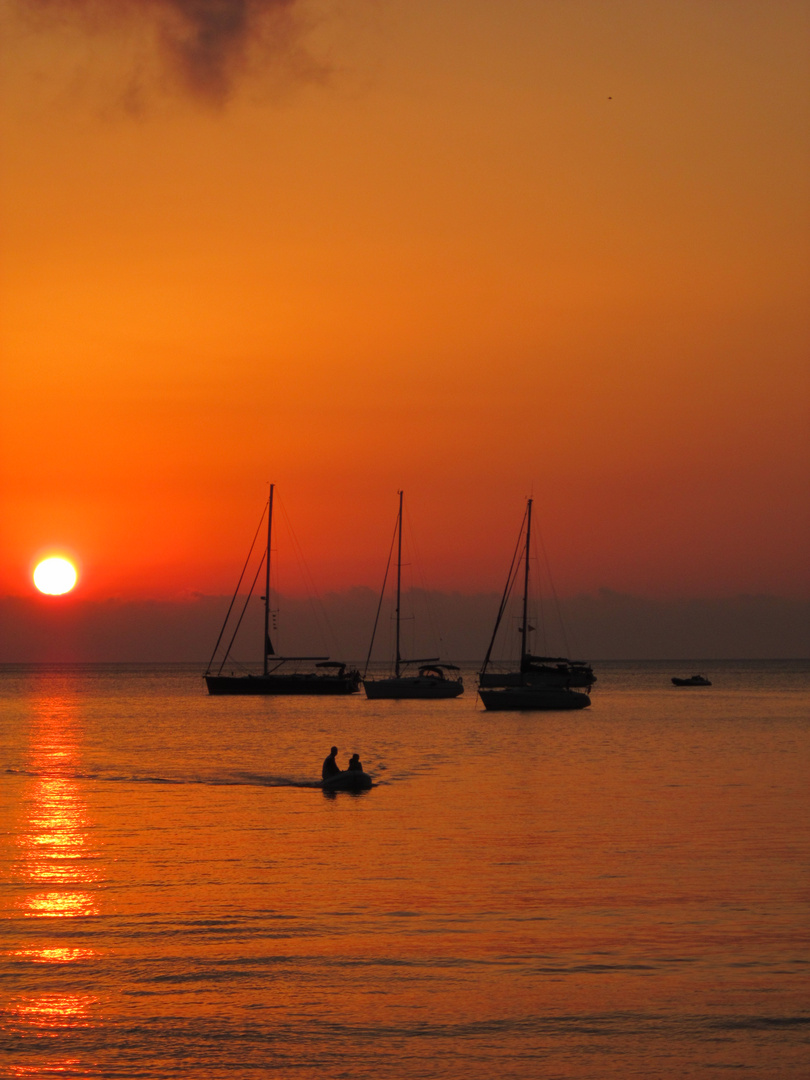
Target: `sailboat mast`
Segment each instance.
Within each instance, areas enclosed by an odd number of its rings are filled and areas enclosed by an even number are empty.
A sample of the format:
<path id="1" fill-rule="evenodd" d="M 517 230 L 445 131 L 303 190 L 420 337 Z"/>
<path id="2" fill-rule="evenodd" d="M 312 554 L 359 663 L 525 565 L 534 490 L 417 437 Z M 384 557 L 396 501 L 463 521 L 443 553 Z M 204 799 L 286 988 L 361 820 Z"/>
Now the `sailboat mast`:
<path id="1" fill-rule="evenodd" d="M 396 644 L 395 677 L 399 679 L 400 675 L 401 658 L 400 651 L 400 620 L 401 586 L 402 542 L 403 491 L 399 491 L 398 537 L 397 568 L 396 620 Z"/>
<path id="2" fill-rule="evenodd" d="M 263 674 L 268 675 L 268 655 L 271 650 L 269 634 L 270 610 L 270 572 L 273 504 L 274 484 L 270 484 L 268 511 L 268 524 L 266 558 L 264 624 L 263 663 Z"/>
<path id="3" fill-rule="evenodd" d="M 532 502 L 531 497 L 527 503 L 527 516 L 523 597 L 522 621 L 521 634 L 522 638 L 521 655 L 521 662 L 528 653 L 528 635 L 529 631 L 528 620 L 528 600 L 530 545 Z"/>

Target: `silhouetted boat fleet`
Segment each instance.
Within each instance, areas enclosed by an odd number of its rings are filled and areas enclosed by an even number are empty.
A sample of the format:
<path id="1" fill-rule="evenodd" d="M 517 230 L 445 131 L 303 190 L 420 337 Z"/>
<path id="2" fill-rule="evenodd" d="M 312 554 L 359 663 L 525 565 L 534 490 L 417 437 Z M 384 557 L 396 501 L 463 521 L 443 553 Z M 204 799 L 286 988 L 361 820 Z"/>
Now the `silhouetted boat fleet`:
<path id="1" fill-rule="evenodd" d="M 396 546 L 395 645 L 392 671 L 383 677 L 368 675 L 378 622 L 393 558 L 394 542 L 391 546 L 364 672 L 343 662 L 331 660 L 328 656 L 285 656 L 276 653 L 270 635 L 271 612 L 270 587 L 274 488 L 271 484 L 265 511 L 267 515 L 266 543 L 260 564 L 218 668 L 212 669 L 231 618 L 262 524 L 261 520 L 204 677 L 210 695 L 350 695 L 363 688 L 368 699 L 448 699 L 460 696 L 465 689 L 456 665 L 440 662 L 439 657 L 406 660 L 401 654 L 401 636 L 403 495 L 400 491 L 394 538 Z M 529 651 L 532 628 L 529 623 L 530 561 L 533 499 L 528 499 L 516 546 L 487 652 L 478 675 L 478 692 L 485 709 L 493 711 L 547 711 L 583 709 L 591 704 L 589 695 L 596 678 L 590 663 L 561 656 L 538 656 Z M 264 570 L 262 672 L 222 673 L 263 564 Z M 517 581 L 522 578 L 519 660 L 505 670 L 492 660 L 494 647 Z M 711 686 L 703 674 L 671 679 L 675 686 Z"/>

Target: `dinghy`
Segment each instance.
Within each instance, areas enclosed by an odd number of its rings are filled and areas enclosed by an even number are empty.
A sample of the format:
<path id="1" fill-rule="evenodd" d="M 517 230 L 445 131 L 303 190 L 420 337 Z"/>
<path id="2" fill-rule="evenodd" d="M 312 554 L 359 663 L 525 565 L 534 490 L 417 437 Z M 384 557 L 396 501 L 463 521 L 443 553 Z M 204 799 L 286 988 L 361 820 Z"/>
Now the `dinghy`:
<path id="1" fill-rule="evenodd" d="M 372 777 L 363 771 L 357 770 L 344 770 L 323 780 L 321 786 L 324 791 L 347 791 L 352 792 L 368 790 L 372 787 L 373 783 Z"/>

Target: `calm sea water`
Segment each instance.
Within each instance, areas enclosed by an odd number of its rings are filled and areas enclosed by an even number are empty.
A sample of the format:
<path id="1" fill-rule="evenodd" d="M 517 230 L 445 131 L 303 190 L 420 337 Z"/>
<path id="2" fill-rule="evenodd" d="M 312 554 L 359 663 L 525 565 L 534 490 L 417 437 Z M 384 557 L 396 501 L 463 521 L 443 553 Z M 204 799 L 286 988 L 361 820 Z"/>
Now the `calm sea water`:
<path id="1" fill-rule="evenodd" d="M 0 863 L 3 878 L 0 956 L 3 1074 L 12 1077 L 278 1077 L 483 1078 L 717 1077 L 729 1070 L 754 1078 L 810 1076 L 809 860 L 810 670 L 805 663 L 600 664 L 592 708 L 577 714 L 485 714 L 468 673 L 465 697 L 438 703 L 313 699 L 209 699 L 196 668 L 86 667 L 0 669 Z M 333 741 L 343 763 L 355 749 L 379 783 L 367 794 L 326 796 L 313 783 Z M 669 677 L 706 669 L 712 688 L 675 690 Z"/>

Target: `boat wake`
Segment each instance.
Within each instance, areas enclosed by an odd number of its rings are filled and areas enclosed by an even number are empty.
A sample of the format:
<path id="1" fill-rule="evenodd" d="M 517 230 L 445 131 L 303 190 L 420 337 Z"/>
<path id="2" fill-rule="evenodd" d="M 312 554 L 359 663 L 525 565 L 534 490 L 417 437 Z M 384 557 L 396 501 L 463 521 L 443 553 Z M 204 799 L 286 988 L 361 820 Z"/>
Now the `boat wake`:
<path id="1" fill-rule="evenodd" d="M 149 772 L 135 773 L 120 773 L 111 771 L 29 770 L 22 768 L 7 767 L 5 771 L 6 775 L 37 778 L 79 781 L 94 781 L 104 783 L 115 783 L 175 785 L 233 786 L 280 788 L 321 789 L 320 780 L 270 774 L 239 771 L 219 771 L 208 773 L 198 773 L 161 775 Z"/>

